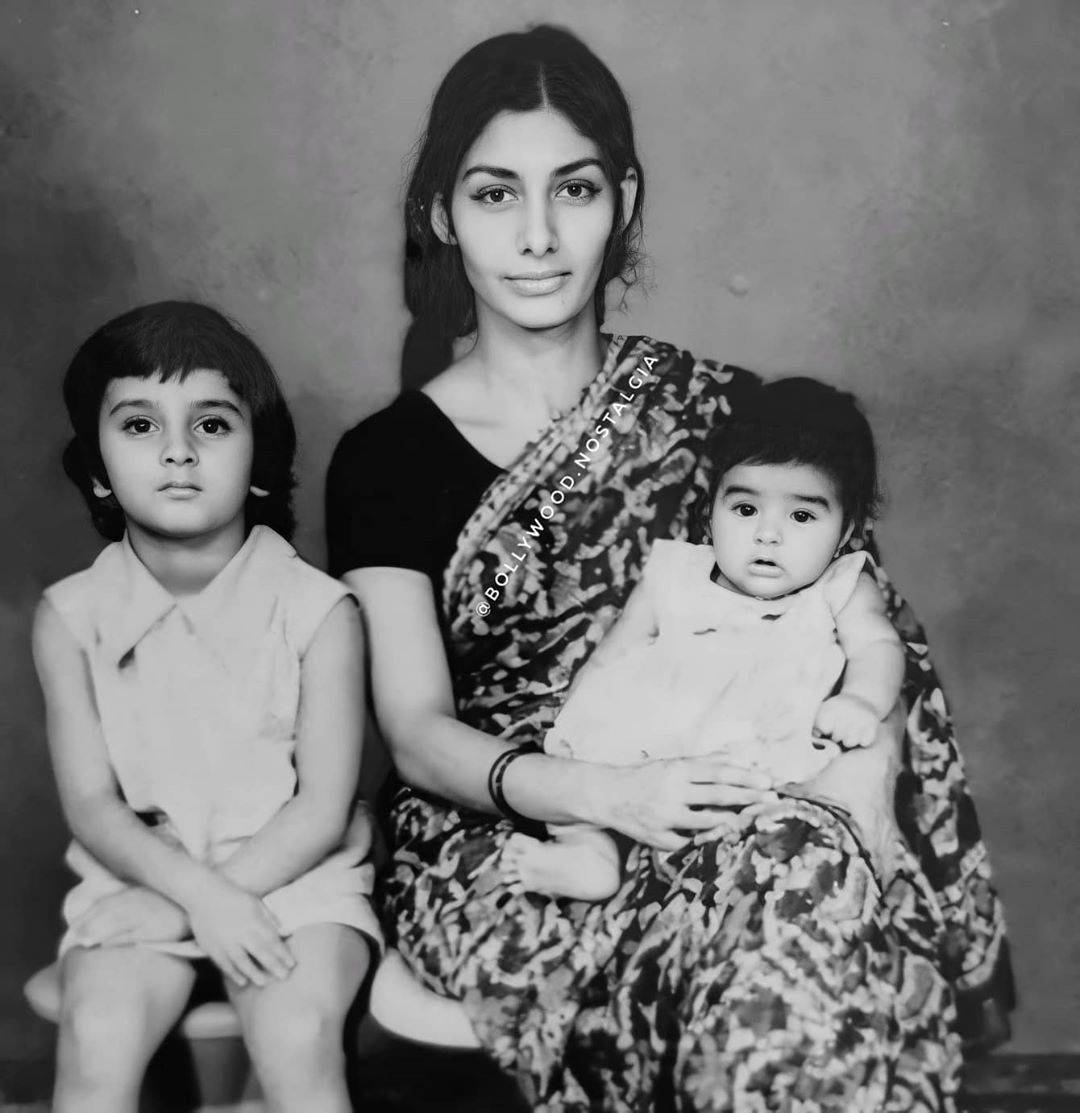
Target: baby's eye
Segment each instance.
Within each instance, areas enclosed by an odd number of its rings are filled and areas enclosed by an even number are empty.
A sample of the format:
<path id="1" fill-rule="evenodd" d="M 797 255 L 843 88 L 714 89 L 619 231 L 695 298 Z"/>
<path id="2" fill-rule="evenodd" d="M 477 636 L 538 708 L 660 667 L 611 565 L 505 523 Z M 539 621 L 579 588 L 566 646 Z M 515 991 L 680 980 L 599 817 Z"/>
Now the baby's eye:
<path id="1" fill-rule="evenodd" d="M 791 516 L 797 523 L 803 524 L 815 520 L 815 515 L 808 511 L 799 509 L 793 512 Z"/>
<path id="2" fill-rule="evenodd" d="M 559 190 L 559 194 L 564 194 L 570 200 L 581 202 L 586 202 L 590 200 L 600 192 L 600 188 L 588 180 L 575 180 L 564 184 Z"/>
<path id="3" fill-rule="evenodd" d="M 148 418 L 139 416 L 127 418 L 123 423 L 122 428 L 125 432 L 129 432 L 136 435 L 144 435 L 152 431 L 154 427 L 152 422 Z"/>
<path id="4" fill-rule="evenodd" d="M 741 517 L 748 518 L 754 516 L 757 512 L 755 507 L 750 504 L 741 503 L 735 505 L 732 509 L 735 514 Z"/>
<path id="5" fill-rule="evenodd" d="M 231 428 L 229 424 L 224 418 L 217 416 L 209 416 L 202 419 L 198 426 L 200 430 L 209 435 L 214 436 L 229 432 Z"/>

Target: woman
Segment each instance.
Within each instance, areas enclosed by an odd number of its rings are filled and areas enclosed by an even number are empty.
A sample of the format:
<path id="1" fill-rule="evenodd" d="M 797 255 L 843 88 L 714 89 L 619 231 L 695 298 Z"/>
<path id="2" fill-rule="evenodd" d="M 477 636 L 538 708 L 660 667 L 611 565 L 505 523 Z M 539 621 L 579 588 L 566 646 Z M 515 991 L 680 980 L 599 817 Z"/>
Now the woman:
<path id="1" fill-rule="evenodd" d="M 866 811 L 852 821 L 825 805 L 773 793 L 760 776 L 711 759 L 675 760 L 615 769 L 550 757 L 535 751 L 574 674 L 626 602 L 654 537 L 698 538 L 706 489 L 700 454 L 706 434 L 739 406 L 757 380 L 647 339 L 608 338 L 599 332 L 608 280 L 631 276 L 645 185 L 625 98 L 610 71 L 571 34 L 544 26 L 480 43 L 454 65 L 436 95 L 407 196 L 406 299 L 420 329 L 465 349 L 420 392 L 409 392 L 342 438 L 328 480 L 330 561 L 360 595 L 371 640 L 374 708 L 404 785 L 392 805 L 394 859 L 386 893 L 388 925 L 411 972 L 430 989 L 461 1003 L 472 1033 L 518 1081 L 530 1104 L 543 1110 L 781 1108 L 799 1098 L 826 1110 L 950 1108 L 956 1085 L 961 1027 L 978 1039 L 1010 984 L 1000 915 L 942 701 L 918 625 L 883 578 L 908 654 L 908 724 L 899 822 L 919 857 L 901 844 L 890 878 L 875 877 L 867 851 L 888 843 L 893 821 L 891 776 L 900 731 L 884 729 L 876 747 L 838 762 L 808 793 L 828 798 L 830 776 L 873 778 Z M 626 880 L 611 901 L 597 905 L 526 894 L 509 882 L 500 858 L 509 835 L 532 822 L 591 822 L 633 839 Z M 736 819 L 718 830 L 718 812 Z"/>

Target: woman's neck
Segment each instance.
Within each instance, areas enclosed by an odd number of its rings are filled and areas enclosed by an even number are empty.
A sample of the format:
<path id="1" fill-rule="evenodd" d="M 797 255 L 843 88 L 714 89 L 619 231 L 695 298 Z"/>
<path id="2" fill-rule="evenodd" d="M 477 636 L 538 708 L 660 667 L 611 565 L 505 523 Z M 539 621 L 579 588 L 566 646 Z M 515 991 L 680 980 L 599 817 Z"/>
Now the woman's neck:
<path id="1" fill-rule="evenodd" d="M 485 389 L 496 408 L 504 411 L 512 407 L 524 420 L 544 424 L 576 403 L 585 387 L 594 380 L 603 363 L 604 345 L 592 311 L 554 329 L 539 331 L 524 330 L 500 318 L 480 319 L 475 346 L 460 360 L 459 368 Z"/>
<path id="2" fill-rule="evenodd" d="M 129 521 L 127 531 L 129 541 L 138 558 L 159 583 L 174 597 L 182 598 L 198 594 L 212 581 L 240 550 L 245 540 L 244 521 L 233 524 L 215 533 L 188 539 L 162 536 L 146 530 L 135 523 Z"/>

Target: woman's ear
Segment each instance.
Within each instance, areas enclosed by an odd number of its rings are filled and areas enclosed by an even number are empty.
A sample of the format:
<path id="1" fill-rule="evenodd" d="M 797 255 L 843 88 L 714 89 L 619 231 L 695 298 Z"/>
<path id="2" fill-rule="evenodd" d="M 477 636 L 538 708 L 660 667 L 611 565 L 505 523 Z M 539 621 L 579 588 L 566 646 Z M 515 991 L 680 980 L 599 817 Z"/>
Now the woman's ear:
<path id="1" fill-rule="evenodd" d="M 630 167 L 619 184 L 621 199 L 621 213 L 622 221 L 621 228 L 625 228 L 630 222 L 633 216 L 638 190 L 638 176 L 634 169 Z"/>
<path id="2" fill-rule="evenodd" d="M 447 245 L 456 245 L 456 238 L 453 234 L 448 213 L 441 194 L 436 194 L 433 199 L 431 208 L 430 219 L 431 227 L 440 241 Z"/>
<path id="3" fill-rule="evenodd" d="M 102 499 L 107 498 L 112 494 L 111 489 L 108 488 L 95 477 L 92 477 L 91 486 L 93 493 L 97 498 Z"/>

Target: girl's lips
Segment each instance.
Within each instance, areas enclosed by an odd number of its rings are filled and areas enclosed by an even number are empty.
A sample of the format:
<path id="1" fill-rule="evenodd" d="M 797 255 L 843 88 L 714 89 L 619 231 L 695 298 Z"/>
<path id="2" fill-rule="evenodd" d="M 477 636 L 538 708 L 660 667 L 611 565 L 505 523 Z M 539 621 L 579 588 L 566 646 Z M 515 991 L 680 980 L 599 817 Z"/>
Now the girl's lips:
<path id="1" fill-rule="evenodd" d="M 783 574 L 783 570 L 779 565 L 774 562 L 761 560 L 755 560 L 750 563 L 749 568 L 752 574 L 775 578 Z"/>

